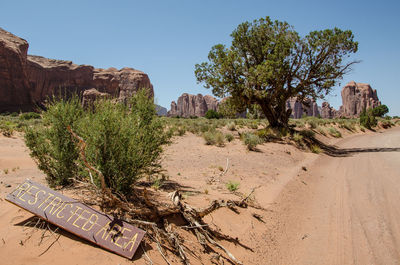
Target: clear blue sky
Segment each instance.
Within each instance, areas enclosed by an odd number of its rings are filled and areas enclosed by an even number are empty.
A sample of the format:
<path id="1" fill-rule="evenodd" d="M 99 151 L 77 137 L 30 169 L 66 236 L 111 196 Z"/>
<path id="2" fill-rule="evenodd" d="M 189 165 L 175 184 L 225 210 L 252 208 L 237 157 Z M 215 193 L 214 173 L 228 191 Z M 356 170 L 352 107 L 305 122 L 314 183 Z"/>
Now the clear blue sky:
<path id="1" fill-rule="evenodd" d="M 212 92 L 197 84 L 194 75 L 194 65 L 206 60 L 210 48 L 217 43 L 230 44 L 230 34 L 239 23 L 269 16 L 273 19 L 284 20 L 291 24 L 303 36 L 313 30 L 337 27 L 352 30 L 359 45 L 359 52 L 352 58 L 363 61 L 354 67 L 354 71 L 343 78 L 342 85 L 352 80 L 371 84 L 373 88 L 378 90 L 379 99 L 389 107 L 391 115 L 400 115 L 400 92 L 399 87 L 400 65 L 400 1 L 374 1 L 370 0 L 358 1 L 325 1 L 321 0 L 313 1 L 251 1 L 216 0 L 212 1 L 177 0 L 143 1 L 72 1 L 48 1 L 0 1 L 0 27 L 27 40 L 30 44 L 29 53 L 57 59 L 71 60 L 78 64 L 87 64 L 103 68 L 113 67 L 120 68 L 127 66 L 144 71 L 148 74 L 154 86 L 156 99 L 159 104 L 169 109 L 171 100 L 176 100 L 183 92 L 210 94 Z M 337 87 L 327 99 L 336 108 L 341 105 L 340 87 Z"/>

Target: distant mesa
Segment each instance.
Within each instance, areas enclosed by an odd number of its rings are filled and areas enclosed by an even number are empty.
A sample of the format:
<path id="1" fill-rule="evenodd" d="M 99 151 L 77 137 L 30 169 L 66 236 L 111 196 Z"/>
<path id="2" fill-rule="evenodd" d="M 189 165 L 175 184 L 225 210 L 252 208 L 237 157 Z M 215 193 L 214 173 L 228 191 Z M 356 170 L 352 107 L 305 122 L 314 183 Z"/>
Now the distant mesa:
<path id="1" fill-rule="evenodd" d="M 299 101 L 298 101 L 297 97 L 294 97 L 287 100 L 286 105 L 286 109 L 291 109 L 292 111 L 290 118 L 298 119 L 300 118 L 304 115 L 317 117 L 320 115 L 317 103 L 313 100 L 308 98 L 304 100 L 303 104 Z"/>
<path id="2" fill-rule="evenodd" d="M 201 117 L 205 116 L 206 112 L 209 110 L 213 110 L 217 111 L 218 109 L 219 101 L 215 98 L 209 95 L 203 96 L 202 94 L 192 95 L 187 93 L 184 93 L 178 98 L 177 102 L 173 101 L 171 103 L 171 108 L 168 112 L 168 116 L 173 117 L 183 117 L 187 118 L 196 116 L 197 117 Z"/>
<path id="3" fill-rule="evenodd" d="M 153 87 L 147 74 L 131 68 L 123 68 L 119 70 L 114 68 L 102 69 L 95 68 L 89 65 L 77 65 L 69 61 L 50 59 L 39 56 L 27 55 L 29 45 L 27 41 L 12 34 L 0 28 L 0 112 L 27 111 L 33 111 L 37 106 L 41 106 L 47 98 L 55 94 L 62 93 L 67 95 L 74 92 L 81 93 L 86 90 L 93 89 L 100 93 L 106 93 L 114 97 L 119 101 L 125 101 L 125 99 L 142 88 L 149 88 L 152 96 L 154 95 Z M 96 92 L 92 91 L 92 95 Z"/>
<path id="4" fill-rule="evenodd" d="M 167 116 L 167 110 L 166 108 L 156 104 L 155 107 L 156 105 L 156 111 L 158 116 Z"/>
<path id="5" fill-rule="evenodd" d="M 130 96 L 143 88 L 149 88 L 152 97 L 154 94 L 153 87 L 147 74 L 131 68 L 123 68 L 119 70 L 114 68 L 102 69 L 87 65 L 77 65 L 70 61 L 50 59 L 44 57 L 27 54 L 29 45 L 27 41 L 12 34 L 0 28 L 0 112 L 31 111 L 42 105 L 45 100 L 55 94 L 69 95 L 75 92 L 83 95 L 84 105 L 94 98 L 108 96 L 112 97 L 119 102 L 124 102 Z M 302 103 L 298 101 L 296 97 L 289 99 L 286 104 L 286 109 L 292 109 L 291 118 L 300 118 L 305 114 L 309 116 L 320 116 L 324 118 L 347 117 L 358 117 L 364 108 L 373 108 L 381 105 L 375 90 L 368 84 L 351 81 L 343 87 L 341 92 L 342 100 L 342 106 L 337 110 L 330 106 L 328 102 L 324 102 L 320 108 L 312 99 L 307 99 Z M 183 93 L 176 102 L 172 100 L 170 112 L 160 106 L 156 107 L 159 115 L 189 117 L 194 116 L 203 117 L 208 110 L 213 110 L 217 111 L 220 101 L 213 96 L 200 94 L 194 95 Z M 87 89 L 91 91 L 84 93 Z"/>
<path id="6" fill-rule="evenodd" d="M 339 110 L 339 115 L 346 117 L 358 117 L 363 110 L 363 109 L 374 108 L 381 105 L 377 95 L 377 91 L 371 88 L 369 84 L 362 83 L 358 83 L 351 81 L 345 85 L 342 89 L 341 93 L 342 99 L 342 105 Z"/>

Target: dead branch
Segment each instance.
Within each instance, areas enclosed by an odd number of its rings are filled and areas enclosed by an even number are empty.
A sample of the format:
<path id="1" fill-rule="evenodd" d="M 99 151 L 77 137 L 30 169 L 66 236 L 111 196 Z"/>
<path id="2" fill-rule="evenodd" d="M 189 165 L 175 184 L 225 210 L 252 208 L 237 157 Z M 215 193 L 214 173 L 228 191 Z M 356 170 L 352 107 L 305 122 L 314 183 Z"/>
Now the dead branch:
<path id="1" fill-rule="evenodd" d="M 223 239 L 240 244 L 237 238 L 233 238 L 213 230 L 204 222 L 202 218 L 216 210 L 222 207 L 226 207 L 239 214 L 237 207 L 244 208 L 248 207 L 247 200 L 254 190 L 247 197 L 240 201 L 227 200 L 229 201 L 219 200 L 212 201 L 211 205 L 201 210 L 196 210 L 188 204 L 182 201 L 182 197 L 179 191 L 175 191 L 169 194 L 172 203 L 163 208 L 156 204 L 150 200 L 146 189 L 143 190 L 140 197 L 135 197 L 135 202 L 130 202 L 122 195 L 116 196 L 106 185 L 104 175 L 87 161 L 85 154 L 86 142 L 72 130 L 68 125 L 68 130 L 74 138 L 78 140 L 80 152 L 80 156 L 91 177 L 90 183 L 85 184 L 89 191 L 93 192 L 94 197 L 92 201 L 99 204 L 97 198 L 101 197 L 100 207 L 104 210 L 119 215 L 119 218 L 143 228 L 147 231 L 146 235 L 150 240 L 156 244 L 158 250 L 165 262 L 169 265 L 171 264 L 166 255 L 165 250 L 170 250 L 181 259 L 182 264 L 189 265 L 190 263 L 184 248 L 189 250 L 184 244 L 178 233 L 172 230 L 172 226 L 168 225 L 168 218 L 176 214 L 182 217 L 188 224 L 184 227 L 195 235 L 199 244 L 203 247 L 204 251 L 212 251 L 221 256 L 221 254 L 209 246 L 213 246 L 221 250 L 227 255 L 227 259 L 234 264 L 242 264 L 236 257 L 215 239 Z M 94 184 L 91 172 L 95 172 L 99 177 L 101 184 L 101 191 Z M 221 176 L 227 172 L 229 168 L 229 158 L 224 171 Z M 55 243 L 54 241 L 49 248 Z"/>
<path id="2" fill-rule="evenodd" d="M 227 158 L 226 162 L 226 166 L 224 171 L 219 175 L 222 176 L 226 174 L 229 168 L 229 158 Z"/>

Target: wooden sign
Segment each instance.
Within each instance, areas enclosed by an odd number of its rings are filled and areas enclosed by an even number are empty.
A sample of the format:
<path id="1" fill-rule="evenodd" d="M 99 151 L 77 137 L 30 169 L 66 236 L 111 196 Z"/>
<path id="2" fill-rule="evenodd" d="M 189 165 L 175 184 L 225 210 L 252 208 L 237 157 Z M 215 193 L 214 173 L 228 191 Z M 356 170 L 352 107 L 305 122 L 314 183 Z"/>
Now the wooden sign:
<path id="1" fill-rule="evenodd" d="M 125 222 L 91 208 L 73 199 L 67 197 L 49 188 L 28 179 L 12 192 L 6 196 L 6 200 L 40 217 L 45 220 L 66 230 L 80 237 L 88 240 L 104 248 L 123 256 L 131 259 L 138 247 L 145 233 L 146 232 Z"/>

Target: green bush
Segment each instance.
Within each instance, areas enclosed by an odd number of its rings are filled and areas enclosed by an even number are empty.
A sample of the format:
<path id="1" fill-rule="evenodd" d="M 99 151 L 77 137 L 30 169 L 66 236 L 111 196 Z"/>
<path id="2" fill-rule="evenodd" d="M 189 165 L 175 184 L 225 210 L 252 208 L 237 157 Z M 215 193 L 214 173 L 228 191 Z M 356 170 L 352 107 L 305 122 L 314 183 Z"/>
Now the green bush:
<path id="1" fill-rule="evenodd" d="M 311 129 L 315 129 L 317 126 L 317 122 L 314 120 L 311 119 L 307 121 L 307 122 Z"/>
<path id="2" fill-rule="evenodd" d="M 388 114 L 389 110 L 387 106 L 385 105 L 381 105 L 377 107 L 376 107 L 371 110 L 372 111 L 372 115 L 376 117 L 383 117 L 387 112 Z"/>
<path id="3" fill-rule="evenodd" d="M 225 146 L 225 138 L 224 134 L 218 131 L 214 133 L 216 134 L 215 135 L 216 145 L 221 147 Z"/>
<path id="4" fill-rule="evenodd" d="M 211 145 L 224 146 L 224 136 L 221 132 L 213 130 L 211 131 L 205 132 L 203 135 L 206 145 Z"/>
<path id="5" fill-rule="evenodd" d="M 3 135 L 7 137 L 11 137 L 14 133 L 14 131 L 17 125 L 10 121 L 6 121 L 2 120 L 0 122 L 0 131 Z"/>
<path id="6" fill-rule="evenodd" d="M 205 118 L 210 119 L 218 119 L 220 118 L 220 114 L 217 111 L 213 110 L 208 110 L 205 115 Z"/>
<path id="7" fill-rule="evenodd" d="M 225 135 L 225 139 L 229 142 L 231 142 L 234 138 L 235 137 L 231 134 L 229 133 Z"/>
<path id="8" fill-rule="evenodd" d="M 318 154 L 322 152 L 322 149 L 317 145 L 311 145 L 310 148 L 311 152 Z"/>
<path id="9" fill-rule="evenodd" d="M 25 120 L 36 119 L 40 119 L 41 117 L 39 113 L 33 112 L 29 112 L 25 113 L 22 113 L 19 117 L 20 120 Z"/>
<path id="10" fill-rule="evenodd" d="M 78 131 L 77 125 L 79 120 L 82 119 L 84 112 L 78 97 L 71 98 L 73 99 L 56 101 L 54 98 L 47 106 L 47 111 L 43 113 L 43 121 L 46 126 L 26 129 L 25 138 L 26 145 L 30 150 L 30 154 L 38 164 L 39 169 L 43 171 L 46 175 L 46 179 L 51 187 L 59 185 L 66 185 L 70 183 L 70 178 L 77 176 L 78 170 L 77 162 L 79 155 L 77 146 L 75 142 L 67 128 L 69 125 L 74 131 Z"/>
<path id="11" fill-rule="evenodd" d="M 246 145 L 248 150 L 252 151 L 256 151 L 256 146 L 259 144 L 263 143 L 263 141 L 259 136 L 252 133 L 245 133 L 243 137 L 244 144 Z"/>
<path id="12" fill-rule="evenodd" d="M 226 185 L 227 189 L 232 192 L 237 190 L 239 187 L 240 183 L 232 181 L 229 181 Z"/>
<path id="13" fill-rule="evenodd" d="M 237 130 L 236 129 L 236 126 L 234 122 L 229 122 L 227 126 L 228 128 L 228 130 L 233 131 Z"/>
<path id="14" fill-rule="evenodd" d="M 364 126 L 366 128 L 371 129 L 377 125 L 377 121 L 374 115 L 373 116 L 373 112 L 370 108 L 368 111 L 364 109 L 361 113 L 360 116 L 360 120 L 359 118 L 360 125 Z"/>
<path id="15" fill-rule="evenodd" d="M 203 137 L 205 141 L 205 144 L 208 145 L 215 145 L 216 143 L 215 135 L 214 132 L 208 131 L 204 133 L 203 132 Z"/>
<path id="16" fill-rule="evenodd" d="M 303 135 L 302 135 L 299 133 L 294 133 L 293 136 L 293 140 L 298 143 L 301 143 L 303 139 Z"/>
<path id="17" fill-rule="evenodd" d="M 334 137 L 337 138 L 338 138 L 342 137 L 341 133 L 336 129 L 334 127 L 330 127 L 328 130 L 329 134 Z"/>
<path id="18" fill-rule="evenodd" d="M 317 132 L 321 134 L 322 135 L 326 136 L 326 132 L 325 132 L 324 128 L 323 128 L 319 126 L 317 128 Z"/>
<path id="19" fill-rule="evenodd" d="M 29 129 L 26 134 L 26 141 L 32 155 L 38 163 L 40 168 L 46 173 L 49 184 L 53 186 L 58 184 L 63 185 L 68 183 L 69 178 L 79 175 L 88 178 L 89 174 L 83 165 L 78 153 L 76 141 L 67 130 L 67 126 L 71 126 L 72 130 L 85 140 L 86 144 L 85 154 L 89 164 L 101 171 L 104 176 L 106 184 L 112 191 L 128 195 L 131 191 L 132 185 L 142 176 L 151 174 L 160 167 L 160 157 L 163 144 L 167 143 L 170 136 L 165 129 L 163 119 L 157 118 L 154 104 L 145 91 L 140 91 L 129 100 L 127 105 L 114 103 L 108 100 L 96 101 L 91 110 L 86 111 L 82 109 L 77 97 L 67 101 L 63 100 L 51 103 L 43 114 L 43 118 L 48 122 L 48 126 L 44 126 L 40 130 L 34 129 Z M 99 177 L 94 174 L 95 185 L 100 185 Z"/>
<path id="20" fill-rule="evenodd" d="M 311 138 L 315 136 L 315 132 L 311 130 L 303 130 L 299 132 L 302 136 L 307 138 Z"/>

